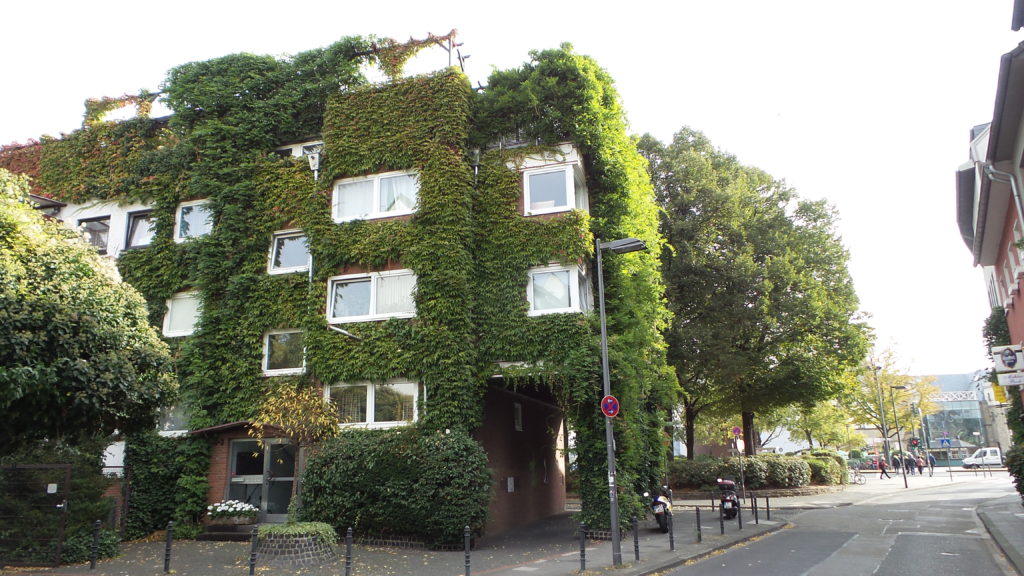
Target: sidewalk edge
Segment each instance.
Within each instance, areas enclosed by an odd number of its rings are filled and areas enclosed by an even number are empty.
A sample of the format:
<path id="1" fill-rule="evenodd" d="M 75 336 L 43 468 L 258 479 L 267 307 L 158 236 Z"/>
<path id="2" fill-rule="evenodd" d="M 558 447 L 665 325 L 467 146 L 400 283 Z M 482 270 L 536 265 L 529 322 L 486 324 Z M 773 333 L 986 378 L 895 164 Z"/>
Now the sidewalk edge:
<path id="1" fill-rule="evenodd" d="M 691 556 L 677 558 L 667 562 L 662 563 L 657 566 L 646 567 L 638 572 L 631 574 L 631 576 L 651 576 L 669 570 L 683 566 L 691 562 L 699 562 L 733 547 L 745 544 L 755 539 L 770 535 L 783 529 L 789 528 L 793 525 L 788 521 L 784 523 L 767 529 L 758 533 L 749 535 L 728 543 L 720 545 L 710 549 Z"/>
<path id="2" fill-rule="evenodd" d="M 976 514 L 979 518 L 987 531 L 1000 550 L 1006 557 L 1018 574 L 1024 574 L 1024 554 L 1018 549 L 1012 545 L 1010 541 L 1000 527 L 998 522 L 993 519 L 987 509 L 989 505 L 994 506 L 998 504 L 984 503 L 976 508 Z"/>

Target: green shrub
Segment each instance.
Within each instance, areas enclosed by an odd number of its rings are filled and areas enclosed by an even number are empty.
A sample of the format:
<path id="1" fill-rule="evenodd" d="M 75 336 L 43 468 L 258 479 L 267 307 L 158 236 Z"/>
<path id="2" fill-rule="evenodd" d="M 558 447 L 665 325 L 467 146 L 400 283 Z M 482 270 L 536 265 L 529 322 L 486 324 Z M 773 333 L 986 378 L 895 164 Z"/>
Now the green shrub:
<path id="1" fill-rule="evenodd" d="M 307 463 L 302 480 L 302 519 L 326 522 L 342 532 L 350 527 L 358 534 L 378 536 L 395 535 L 422 538 L 429 546 L 461 545 L 464 527 L 468 525 L 474 533 L 480 534 L 485 524 L 492 482 L 484 449 L 465 432 L 454 430 L 448 433 L 424 431 L 415 426 L 385 430 L 348 430 L 326 443 Z"/>
<path id="2" fill-rule="evenodd" d="M 864 458 L 864 455 L 862 451 L 857 449 L 854 449 L 849 451 L 849 459 L 853 460 L 854 459 L 860 459 Z"/>
<path id="3" fill-rule="evenodd" d="M 66 536 L 63 545 L 60 561 L 64 564 L 74 564 L 89 561 L 92 554 L 93 530 L 82 527 Z M 100 529 L 97 553 L 97 558 L 112 558 L 118 556 L 120 552 L 120 538 L 116 531 L 106 529 Z"/>
<path id="4" fill-rule="evenodd" d="M 130 436 L 126 444 L 126 466 L 131 470 L 131 492 L 126 520 L 125 538 L 129 540 L 143 537 L 155 531 L 165 529 L 168 522 L 173 520 L 179 527 L 175 532 L 183 537 L 194 532 L 206 505 L 207 475 L 209 464 L 209 444 L 203 439 L 184 437 L 180 438 L 159 436 L 156 431 Z"/>
<path id="5" fill-rule="evenodd" d="M 810 483 L 811 473 L 807 463 L 800 458 L 773 454 L 764 454 L 743 459 L 743 477 L 747 487 L 753 489 L 799 487 Z M 693 460 L 673 460 L 669 466 L 670 484 L 675 488 L 704 489 L 715 488 L 717 478 L 729 478 L 739 483 L 741 478 L 739 458 L 723 459 L 704 457 Z"/>
<path id="6" fill-rule="evenodd" d="M 264 524 L 259 527 L 258 532 L 261 537 L 273 534 L 278 535 L 311 536 L 315 536 L 323 543 L 329 546 L 336 546 L 338 542 L 337 534 L 334 528 L 329 524 L 322 522 L 289 522 L 282 524 Z"/>
<path id="7" fill-rule="evenodd" d="M 811 484 L 834 485 L 841 484 L 846 481 L 847 477 L 845 465 L 840 466 L 833 458 L 826 456 L 827 457 L 809 458 L 804 459 L 810 467 L 811 475 Z"/>
<path id="8" fill-rule="evenodd" d="M 1017 444 L 1006 451 L 1005 458 L 1006 465 L 1013 478 L 1014 485 L 1019 493 L 1024 500 L 1024 445 Z"/>

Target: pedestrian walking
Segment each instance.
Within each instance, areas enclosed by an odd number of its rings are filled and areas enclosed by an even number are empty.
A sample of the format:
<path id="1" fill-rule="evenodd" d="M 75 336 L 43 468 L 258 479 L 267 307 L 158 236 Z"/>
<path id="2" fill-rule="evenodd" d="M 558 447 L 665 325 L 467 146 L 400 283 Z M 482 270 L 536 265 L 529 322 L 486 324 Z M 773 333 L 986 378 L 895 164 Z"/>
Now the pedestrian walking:
<path id="1" fill-rule="evenodd" d="M 906 455 L 904 458 L 904 464 L 906 467 L 907 472 L 914 476 L 915 473 L 916 466 L 916 462 L 911 455 Z"/>
<path id="2" fill-rule="evenodd" d="M 924 458 L 919 454 L 916 459 L 916 463 L 918 471 L 918 474 L 923 476 L 923 471 L 925 464 Z"/>
<path id="3" fill-rule="evenodd" d="M 879 479 L 882 479 L 883 475 L 887 478 L 891 478 L 887 471 L 888 467 L 887 462 L 883 459 L 879 459 L 878 464 L 878 468 L 880 472 Z"/>
<path id="4" fill-rule="evenodd" d="M 936 462 L 934 455 L 928 452 L 928 458 L 929 476 L 933 475 Z"/>
<path id="5" fill-rule="evenodd" d="M 900 457 L 895 454 L 892 458 L 892 468 L 896 474 L 899 474 L 900 467 L 902 462 Z"/>

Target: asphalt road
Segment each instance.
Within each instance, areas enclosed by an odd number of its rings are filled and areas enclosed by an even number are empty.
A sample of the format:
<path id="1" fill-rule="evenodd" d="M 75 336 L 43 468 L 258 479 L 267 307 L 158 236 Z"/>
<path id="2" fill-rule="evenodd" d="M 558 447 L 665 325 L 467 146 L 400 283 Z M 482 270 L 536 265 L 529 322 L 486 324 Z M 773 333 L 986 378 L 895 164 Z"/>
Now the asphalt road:
<path id="1" fill-rule="evenodd" d="M 885 495 L 854 506 L 805 511 L 792 518 L 792 527 L 666 574 L 670 576 L 840 576 L 872 575 L 889 576 L 1007 576 L 1015 574 L 977 519 L 974 508 L 983 501 L 1012 493 L 1013 488 L 1002 479 L 981 479 L 969 485 L 959 484 Z"/>

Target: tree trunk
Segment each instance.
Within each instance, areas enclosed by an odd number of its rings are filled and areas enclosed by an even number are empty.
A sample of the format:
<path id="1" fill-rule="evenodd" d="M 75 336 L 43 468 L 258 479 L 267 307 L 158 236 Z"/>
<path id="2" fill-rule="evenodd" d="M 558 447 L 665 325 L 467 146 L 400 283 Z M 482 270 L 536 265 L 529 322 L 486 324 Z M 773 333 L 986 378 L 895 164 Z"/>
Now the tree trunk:
<path id="1" fill-rule="evenodd" d="M 742 414 L 743 437 L 745 446 L 744 447 L 744 454 L 748 456 L 753 456 L 755 448 L 753 440 L 754 428 L 754 412 L 743 411 Z"/>
<path id="2" fill-rule="evenodd" d="M 812 431 L 810 430 L 804 430 L 805 435 L 807 442 L 808 440 L 809 449 L 813 449 L 813 442 Z"/>

